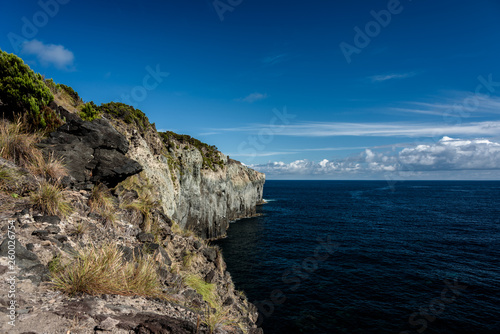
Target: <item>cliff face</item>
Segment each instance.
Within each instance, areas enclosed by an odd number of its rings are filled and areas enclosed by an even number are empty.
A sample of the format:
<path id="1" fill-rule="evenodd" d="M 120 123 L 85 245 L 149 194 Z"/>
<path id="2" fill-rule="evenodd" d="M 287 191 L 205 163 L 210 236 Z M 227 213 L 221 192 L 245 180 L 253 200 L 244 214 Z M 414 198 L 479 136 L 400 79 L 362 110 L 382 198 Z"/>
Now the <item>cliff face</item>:
<path id="1" fill-rule="evenodd" d="M 157 191 L 161 199 L 161 204 L 166 213 L 182 227 L 191 230 L 203 238 L 218 238 L 225 235 L 230 221 L 241 218 L 253 216 L 256 212 L 256 206 L 262 202 L 262 198 L 265 175 L 249 168 L 217 151 L 209 153 L 188 142 L 171 137 L 167 139 L 161 137 L 152 131 L 144 134 L 126 127 L 121 127 L 131 142 L 127 156 L 137 161 L 143 168 L 145 174 Z M 217 161 L 206 162 L 209 154 Z"/>

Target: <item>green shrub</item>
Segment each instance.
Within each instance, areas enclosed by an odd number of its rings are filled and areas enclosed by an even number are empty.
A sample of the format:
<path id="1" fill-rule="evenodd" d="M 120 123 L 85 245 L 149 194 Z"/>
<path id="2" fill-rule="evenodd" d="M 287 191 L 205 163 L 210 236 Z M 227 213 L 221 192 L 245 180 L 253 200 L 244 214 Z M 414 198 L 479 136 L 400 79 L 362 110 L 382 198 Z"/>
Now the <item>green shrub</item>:
<path id="1" fill-rule="evenodd" d="M 209 145 L 199 140 L 188 135 L 183 135 L 175 133 L 171 131 L 165 132 L 158 132 L 163 141 L 167 148 L 174 148 L 179 149 L 175 142 L 179 142 L 193 146 L 198 149 L 202 156 L 203 160 L 203 168 L 209 168 L 215 171 L 218 165 L 222 170 L 224 163 L 221 158 L 217 147 L 213 145 Z"/>
<path id="2" fill-rule="evenodd" d="M 91 101 L 92 102 L 85 103 L 81 108 L 81 110 L 79 114 L 82 119 L 86 121 L 91 121 L 100 117 L 100 114 L 98 110 L 97 111 L 97 106 Z"/>
<path id="3" fill-rule="evenodd" d="M 78 105 L 82 100 L 79 95 L 72 87 L 62 84 L 58 84 L 56 85 L 59 90 L 62 90 L 68 94 L 73 101 L 74 106 Z"/>
<path id="4" fill-rule="evenodd" d="M 32 123 L 35 128 L 45 129 L 51 123 L 45 118 L 54 116 L 47 111 L 41 110 L 50 103 L 54 98 L 50 90 L 46 85 L 41 75 L 33 72 L 28 65 L 24 64 L 23 60 L 15 55 L 6 53 L 0 49 L 0 98 L 7 117 L 12 117 L 16 114 L 26 114 L 28 122 Z"/>
<path id="5" fill-rule="evenodd" d="M 149 121 L 145 114 L 140 110 L 136 109 L 132 106 L 123 103 L 117 102 L 109 102 L 111 103 L 102 104 L 97 108 L 100 112 L 108 114 L 113 117 L 119 119 L 123 120 L 126 124 L 131 124 L 135 123 L 137 125 L 142 129 L 144 129 L 150 125 Z"/>

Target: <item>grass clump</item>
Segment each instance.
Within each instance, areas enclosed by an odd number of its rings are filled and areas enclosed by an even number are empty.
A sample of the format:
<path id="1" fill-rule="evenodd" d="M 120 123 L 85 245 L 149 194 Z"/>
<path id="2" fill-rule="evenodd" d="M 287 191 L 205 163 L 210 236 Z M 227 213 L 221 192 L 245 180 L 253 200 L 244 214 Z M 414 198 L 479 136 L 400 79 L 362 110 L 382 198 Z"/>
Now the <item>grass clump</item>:
<path id="1" fill-rule="evenodd" d="M 68 175 L 67 169 L 65 167 L 63 162 L 63 158 L 57 158 L 52 152 L 46 159 L 41 153 L 36 156 L 36 160 L 31 162 L 30 166 L 27 167 L 33 174 L 41 176 L 47 180 L 55 184 L 59 183 L 63 177 Z"/>
<path id="2" fill-rule="evenodd" d="M 116 209 L 114 199 L 109 190 L 105 185 L 99 184 L 93 186 L 89 199 L 88 203 L 91 211 L 100 215 L 108 222 L 113 223 L 116 221 L 116 217 L 114 213 Z"/>
<path id="3" fill-rule="evenodd" d="M 204 298 L 202 299 L 207 302 L 212 308 L 219 308 L 219 304 L 217 301 L 216 288 L 215 284 L 205 282 L 203 279 L 196 275 L 191 274 L 184 277 L 184 283 L 188 286 L 193 289 Z"/>
<path id="4" fill-rule="evenodd" d="M 64 217 L 68 215 L 72 212 L 72 208 L 69 202 L 65 199 L 64 190 L 60 186 L 56 184 L 52 184 L 48 182 L 40 182 L 37 190 L 31 193 L 30 198 L 31 202 L 34 206 L 42 211 L 47 214 L 52 215 L 60 215 Z"/>
<path id="5" fill-rule="evenodd" d="M 210 334 L 214 334 L 217 329 L 221 329 L 227 326 L 231 326 L 237 325 L 237 321 L 229 315 L 229 310 L 218 309 L 214 312 L 209 310 L 208 309 L 206 317 L 203 323 L 207 325 Z"/>
<path id="6" fill-rule="evenodd" d="M 11 161 L 35 174 L 53 182 L 58 182 L 63 176 L 68 175 L 62 159 L 58 158 L 51 154 L 47 157 L 44 157 L 41 151 L 36 148 L 36 144 L 41 140 L 41 133 L 29 133 L 25 132 L 25 123 L 19 117 L 15 122 L 11 122 L 4 120 L 0 121 L 0 156 L 5 159 Z"/>
<path id="7" fill-rule="evenodd" d="M 41 135 L 38 133 L 27 133 L 23 131 L 24 125 L 19 117 L 15 122 L 10 122 L 6 120 L 0 121 L 0 156 L 5 159 L 12 161 L 22 167 L 27 167 L 40 160 L 41 158 L 41 152 L 35 148 L 35 144 L 39 142 Z"/>
<path id="8" fill-rule="evenodd" d="M 74 228 L 71 230 L 69 234 L 72 236 L 74 236 L 77 238 L 81 238 L 89 229 L 89 225 L 81 222 L 77 224 L 76 224 Z"/>
<path id="9" fill-rule="evenodd" d="M 116 244 L 109 243 L 99 247 L 91 245 L 77 251 L 72 261 L 51 276 L 55 288 L 70 295 L 81 294 L 97 295 L 102 294 L 133 295 L 152 297 L 159 297 L 161 294 L 161 287 L 158 275 L 156 269 L 156 263 L 152 256 L 145 256 L 138 258 L 131 262 L 125 262 L 123 258 L 123 253 Z"/>

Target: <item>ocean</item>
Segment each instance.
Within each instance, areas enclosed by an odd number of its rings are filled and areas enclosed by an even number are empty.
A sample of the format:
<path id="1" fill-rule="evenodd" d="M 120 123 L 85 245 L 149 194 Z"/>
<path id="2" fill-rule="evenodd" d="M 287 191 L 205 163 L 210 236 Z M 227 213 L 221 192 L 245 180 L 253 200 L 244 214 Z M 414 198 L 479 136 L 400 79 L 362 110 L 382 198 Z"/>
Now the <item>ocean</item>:
<path id="1" fill-rule="evenodd" d="M 266 181 L 263 196 L 269 203 L 258 208 L 262 216 L 236 221 L 230 225 L 227 238 L 217 242 L 221 247 L 237 289 L 244 291 L 250 301 L 258 305 L 260 312 L 259 322 L 266 334 L 311 333 L 393 333 L 398 334 L 421 333 L 500 333 L 500 182 L 452 181 L 403 181 L 390 186 L 386 181 Z"/>

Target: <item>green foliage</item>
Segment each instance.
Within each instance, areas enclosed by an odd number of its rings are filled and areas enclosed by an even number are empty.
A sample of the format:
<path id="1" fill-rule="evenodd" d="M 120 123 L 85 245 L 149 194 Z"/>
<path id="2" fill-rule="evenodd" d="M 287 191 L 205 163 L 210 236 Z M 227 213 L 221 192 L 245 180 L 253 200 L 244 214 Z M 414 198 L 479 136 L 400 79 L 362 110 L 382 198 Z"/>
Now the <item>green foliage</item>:
<path id="1" fill-rule="evenodd" d="M 64 124 L 59 115 L 55 111 L 48 107 L 44 105 L 38 114 L 33 114 L 29 117 L 27 117 L 26 123 L 31 126 L 31 130 L 42 129 L 46 132 L 53 132 L 59 127 Z"/>
<path id="2" fill-rule="evenodd" d="M 122 120 L 128 124 L 134 124 L 138 125 L 142 129 L 144 129 L 150 125 L 149 121 L 145 114 L 140 110 L 136 109 L 132 106 L 123 103 L 117 102 L 109 102 L 111 103 L 102 104 L 97 108 L 101 113 L 105 113 Z"/>
<path id="3" fill-rule="evenodd" d="M 206 302 L 213 308 L 220 308 L 219 304 L 217 300 L 216 292 L 216 288 L 215 284 L 208 283 L 196 275 L 187 275 L 184 280 L 185 284 L 191 288 L 201 295 Z"/>
<path id="4" fill-rule="evenodd" d="M 100 114 L 98 110 L 97 111 L 97 106 L 91 101 L 92 102 L 85 103 L 81 108 L 81 110 L 79 114 L 82 119 L 86 121 L 91 121 L 100 117 Z"/>
<path id="5" fill-rule="evenodd" d="M 81 99 L 78 94 L 72 87 L 62 84 L 58 84 L 56 85 L 58 89 L 58 90 L 62 90 L 68 94 L 70 96 L 76 106 L 80 101 L 81 103 Z"/>
<path id="6" fill-rule="evenodd" d="M 44 81 L 45 85 L 49 88 L 52 94 L 57 94 L 58 92 L 58 88 L 56 83 L 51 78 L 49 79 L 44 79 Z"/>
<path id="7" fill-rule="evenodd" d="M 28 65 L 24 64 L 22 59 L 13 54 L 8 54 L 0 49 L 0 100 L 8 113 L 7 116 L 13 116 L 16 114 L 26 114 L 28 122 L 32 123 L 34 128 L 44 129 L 48 126 L 51 126 L 51 121 L 47 119 L 49 112 L 43 111 L 43 107 L 47 106 L 54 98 L 50 90 L 45 84 L 43 78 L 40 74 L 33 72 Z M 51 114 L 50 117 L 55 116 Z"/>
<path id="8" fill-rule="evenodd" d="M 213 169 L 211 170 L 216 170 L 216 166 L 218 166 L 222 169 L 224 165 L 217 147 L 213 145 L 209 145 L 204 143 L 199 140 L 188 135 L 183 135 L 175 133 L 171 131 L 165 132 L 158 132 L 160 136 L 165 144 L 167 148 L 179 148 L 176 142 L 178 142 L 189 145 L 193 146 L 199 150 L 203 158 L 203 167 Z"/>

